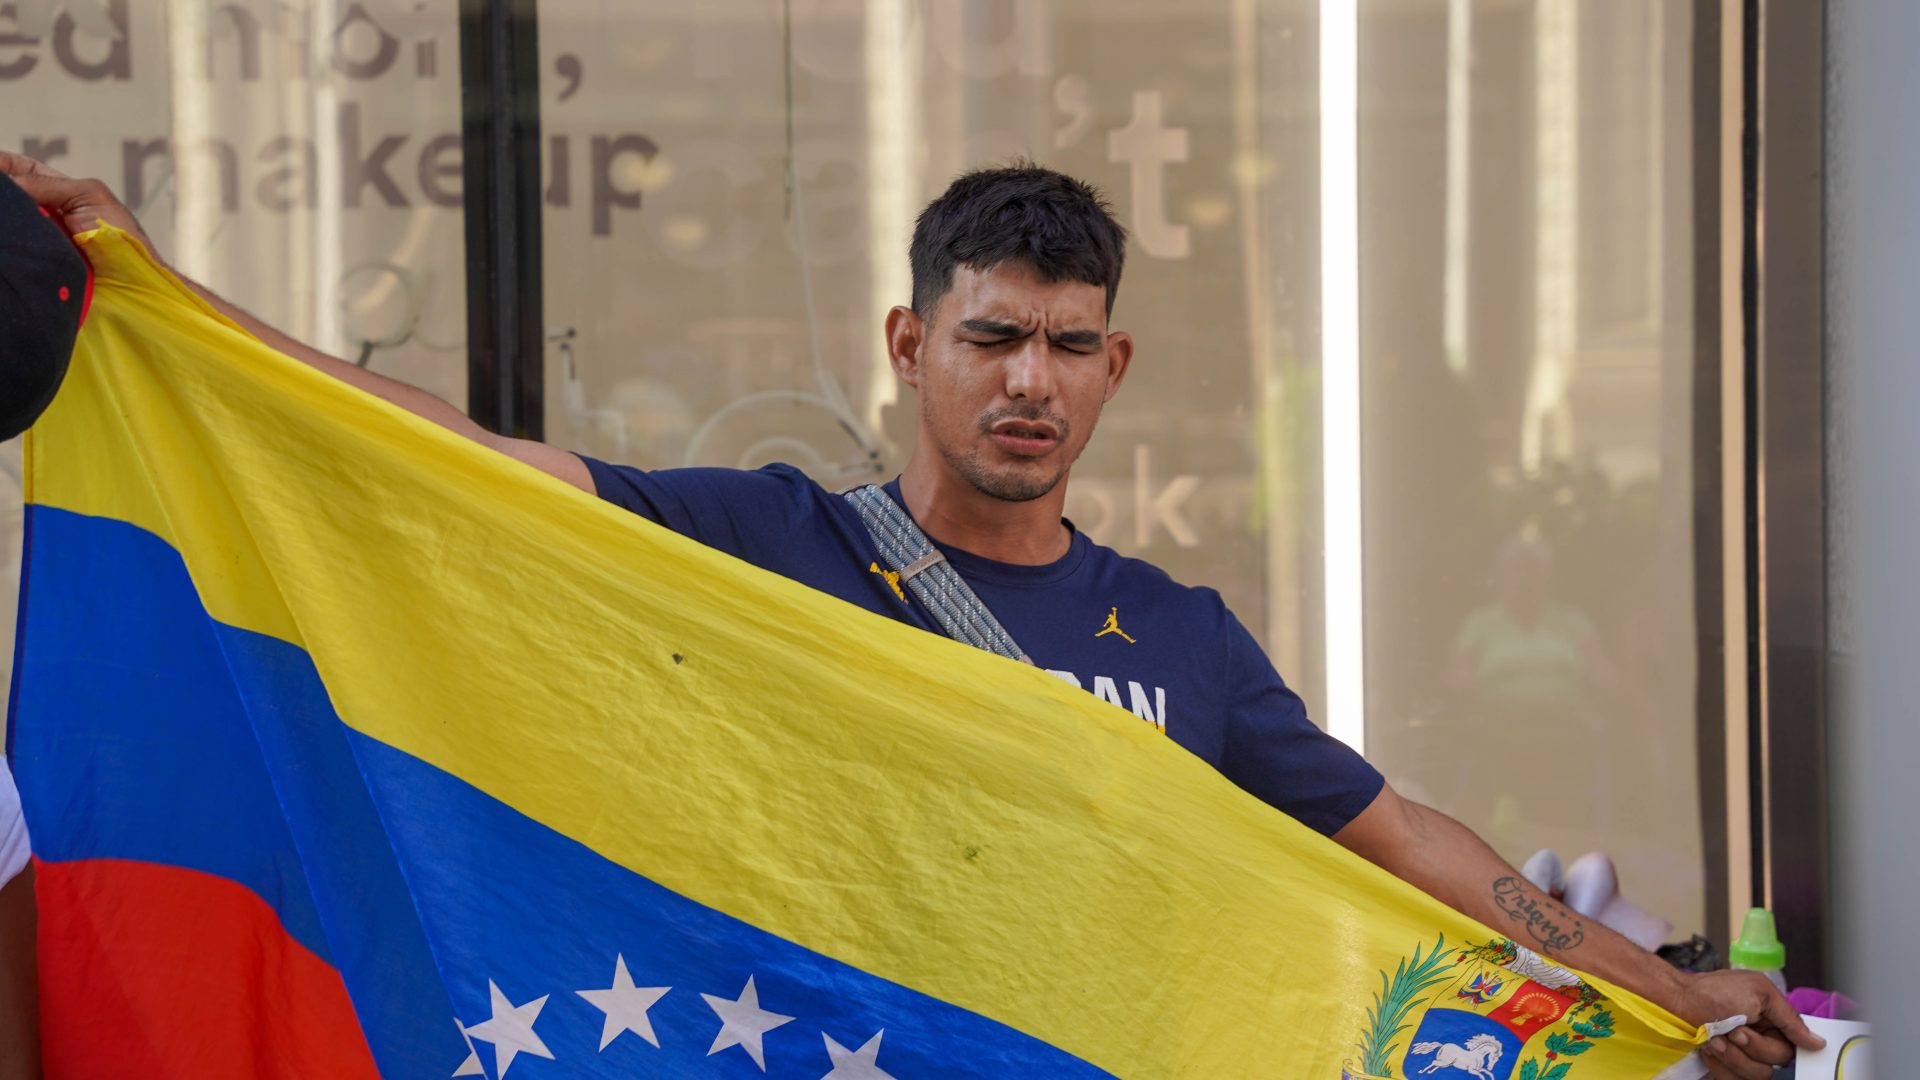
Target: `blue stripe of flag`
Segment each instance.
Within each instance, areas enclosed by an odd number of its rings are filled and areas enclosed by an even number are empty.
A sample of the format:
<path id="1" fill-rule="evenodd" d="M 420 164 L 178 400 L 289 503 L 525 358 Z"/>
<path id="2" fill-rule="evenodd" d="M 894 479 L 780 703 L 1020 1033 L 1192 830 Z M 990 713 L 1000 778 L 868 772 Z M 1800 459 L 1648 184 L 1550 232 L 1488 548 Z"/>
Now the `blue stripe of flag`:
<path id="1" fill-rule="evenodd" d="M 814 952 L 668 890 L 506 806 L 453 776 L 340 724 L 307 654 L 286 642 L 215 623 L 204 611 L 176 551 L 153 535 L 123 522 L 30 507 L 32 607 L 26 615 L 15 751 L 37 851 L 45 858 L 130 857 L 216 872 L 247 885 L 275 907 L 288 931 L 340 968 L 382 1071 L 391 1076 L 450 1076 L 468 1052 L 455 1027 L 489 1019 L 491 982 L 516 1006 L 547 997 L 533 1028 L 555 1057 L 516 1056 L 510 1076 L 826 1076 L 833 1066 L 826 1039 L 852 1051 L 884 1030 L 874 1064 L 892 1076 L 1104 1076 L 1104 1071 L 1005 1025 Z M 672 987 L 648 1012 L 661 1045 L 657 1049 L 630 1032 L 599 1049 L 604 1014 L 576 992 L 610 987 L 619 955 L 636 985 Z M 795 1018 L 764 1035 L 765 1075 L 738 1045 L 709 1055 L 721 1021 L 702 995 L 736 999 L 751 975 L 763 1009 Z M 481 1060 L 493 1076 L 493 1046 L 476 1039 Z"/>

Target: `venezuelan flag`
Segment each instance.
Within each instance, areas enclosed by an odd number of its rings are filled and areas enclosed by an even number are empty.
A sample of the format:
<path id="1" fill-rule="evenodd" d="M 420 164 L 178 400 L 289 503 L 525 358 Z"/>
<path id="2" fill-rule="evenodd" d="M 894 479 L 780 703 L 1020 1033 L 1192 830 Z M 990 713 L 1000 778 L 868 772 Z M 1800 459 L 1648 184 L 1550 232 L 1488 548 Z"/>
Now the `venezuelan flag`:
<path id="1" fill-rule="evenodd" d="M 1648 1077 L 1687 1054 L 1702 1034 L 1631 995 L 1539 960 L 1248 797 L 1145 724 L 1040 672 L 877 617 L 669 534 L 269 351 L 197 300 L 126 235 L 106 228 L 80 238 L 97 271 L 97 296 L 64 392 L 30 436 L 28 544 L 10 747 L 37 850 L 46 1054 L 53 1077 L 1045 1076 L 1404 1076 L 1441 1060 L 1501 1079 Z"/>

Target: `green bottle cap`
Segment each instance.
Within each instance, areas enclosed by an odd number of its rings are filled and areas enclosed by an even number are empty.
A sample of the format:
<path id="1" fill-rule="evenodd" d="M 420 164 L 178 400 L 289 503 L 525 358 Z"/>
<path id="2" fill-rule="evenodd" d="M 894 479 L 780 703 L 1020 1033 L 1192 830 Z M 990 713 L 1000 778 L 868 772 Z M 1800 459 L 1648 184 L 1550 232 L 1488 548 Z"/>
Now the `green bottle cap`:
<path id="1" fill-rule="evenodd" d="M 1745 917 L 1740 935 L 1732 944 L 1729 951 L 1730 962 L 1735 967 L 1761 971 L 1783 969 L 1785 961 L 1785 949 L 1778 939 L 1773 915 L 1765 908 L 1752 908 Z"/>

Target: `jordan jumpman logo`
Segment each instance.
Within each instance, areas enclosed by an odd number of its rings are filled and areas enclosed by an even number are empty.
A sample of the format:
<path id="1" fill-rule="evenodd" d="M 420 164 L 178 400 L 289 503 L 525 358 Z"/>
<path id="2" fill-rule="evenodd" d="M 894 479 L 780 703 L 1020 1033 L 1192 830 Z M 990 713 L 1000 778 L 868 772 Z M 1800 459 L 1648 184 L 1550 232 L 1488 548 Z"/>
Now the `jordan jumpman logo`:
<path id="1" fill-rule="evenodd" d="M 871 562 L 869 572 L 880 575 L 898 598 L 904 603 L 907 599 L 901 586 L 901 572 L 881 568 L 877 562 Z"/>
<path id="2" fill-rule="evenodd" d="M 1119 627 L 1117 620 L 1117 607 L 1112 607 L 1106 619 L 1102 629 L 1095 633 L 1095 638 L 1109 634 L 1117 634 L 1130 644 L 1136 643 L 1134 639 Z"/>

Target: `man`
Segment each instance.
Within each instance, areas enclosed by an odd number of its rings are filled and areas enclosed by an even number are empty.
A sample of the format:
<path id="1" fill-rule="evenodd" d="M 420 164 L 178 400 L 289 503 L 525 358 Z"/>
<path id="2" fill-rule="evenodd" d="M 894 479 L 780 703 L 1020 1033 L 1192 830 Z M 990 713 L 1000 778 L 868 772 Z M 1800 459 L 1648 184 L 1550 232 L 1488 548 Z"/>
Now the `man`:
<path id="1" fill-rule="evenodd" d="M 1715 1076 L 1763 1079 L 1799 1045 L 1819 1045 L 1764 977 L 1738 971 L 1688 976 L 1535 890 L 1466 827 L 1397 795 L 1365 761 L 1318 730 L 1255 643 L 1212 590 L 1180 586 L 1156 568 L 1094 544 L 1060 516 L 1068 473 L 1129 370 L 1134 342 L 1107 325 L 1124 260 L 1124 234 L 1094 190 L 1060 173 L 1025 165 L 964 175 L 921 214 L 912 242 L 913 304 L 890 311 L 884 328 L 896 373 L 919 394 L 919 414 L 911 460 L 885 493 L 906 510 L 1038 665 L 1112 700 L 1130 707 L 1248 791 L 1469 915 L 1510 931 L 1523 944 L 1631 988 L 1695 1023 L 1746 1014 L 1751 1024 L 1711 1044 L 1706 1055 Z M 444 401 L 296 343 L 202 289 L 203 296 L 271 346 L 473 440 L 710 545 L 879 613 L 932 630 L 937 625 L 879 555 L 856 510 L 789 467 L 646 472 L 487 432 Z M 102 220 L 138 234 L 138 224 L 98 181 L 72 181 L 20 157 L 0 156 L 0 165 L 77 230 Z"/>

